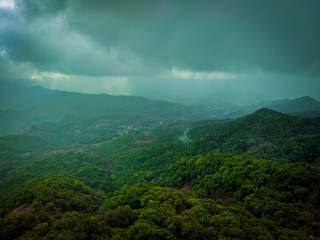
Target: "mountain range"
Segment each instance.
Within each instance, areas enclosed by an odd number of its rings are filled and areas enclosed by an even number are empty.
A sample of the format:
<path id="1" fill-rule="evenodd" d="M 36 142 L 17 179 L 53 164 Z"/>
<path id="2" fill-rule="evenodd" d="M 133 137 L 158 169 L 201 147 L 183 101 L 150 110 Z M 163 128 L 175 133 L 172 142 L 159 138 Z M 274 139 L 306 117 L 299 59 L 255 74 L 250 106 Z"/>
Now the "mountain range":
<path id="1" fill-rule="evenodd" d="M 245 107 L 240 107 L 237 111 L 229 112 L 222 110 L 218 107 L 209 105 L 185 105 L 163 101 L 150 100 L 142 97 L 126 96 L 114 96 L 106 94 L 87 94 L 52 90 L 41 87 L 17 88 L 9 88 L 3 87 L 0 93 L 0 136 L 24 133 L 28 131 L 31 127 L 40 123 L 49 122 L 67 121 L 75 118 L 79 121 L 82 119 L 87 122 L 89 118 L 95 119 L 92 124 L 101 124 L 102 119 L 118 118 L 128 121 L 137 121 L 140 119 L 157 122 L 169 122 L 174 120 L 199 119 L 233 118 L 242 116 L 253 112 L 264 107 L 284 113 L 314 117 L 320 116 L 320 102 L 310 97 L 303 97 L 292 100 L 288 99 L 269 101 L 264 101 L 257 104 Z M 90 113 L 93 117 L 88 117 Z M 97 121 L 99 117 L 101 121 Z"/>

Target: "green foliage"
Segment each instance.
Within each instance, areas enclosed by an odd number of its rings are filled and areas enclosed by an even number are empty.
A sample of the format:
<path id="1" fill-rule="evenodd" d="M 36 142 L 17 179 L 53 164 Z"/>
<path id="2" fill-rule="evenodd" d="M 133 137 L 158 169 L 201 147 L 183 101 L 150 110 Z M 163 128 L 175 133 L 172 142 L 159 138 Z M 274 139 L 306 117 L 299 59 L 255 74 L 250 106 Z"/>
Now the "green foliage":
<path id="1" fill-rule="evenodd" d="M 320 154 L 320 123 L 319 118 L 296 117 L 283 114 L 267 109 L 262 109 L 252 114 L 233 121 L 217 125 L 211 125 L 193 130 L 193 135 L 197 136 L 197 132 L 207 132 L 207 135 L 199 139 L 193 143 L 189 150 L 192 155 L 220 152 L 234 154 L 244 154 L 258 158 L 287 161 L 292 162 L 315 162 L 319 160 Z"/>
<path id="2" fill-rule="evenodd" d="M 200 192 L 200 196 L 216 199 L 230 199 L 221 193 L 226 193 L 242 203 L 246 210 L 258 218 L 266 218 L 273 219 L 277 225 L 294 230 L 300 227 L 300 229 L 309 228 L 305 233 L 317 234 L 315 230 L 310 230 L 317 228 L 317 220 L 319 217 L 319 210 L 317 206 L 320 195 L 320 164 L 294 163 L 295 164 L 282 163 L 277 163 L 269 160 L 255 159 L 245 156 L 235 156 L 218 153 L 210 155 L 183 158 L 173 165 L 169 167 L 160 177 L 159 184 L 164 186 L 181 187 L 185 183 L 191 181 L 196 192 Z"/>
<path id="3" fill-rule="evenodd" d="M 11 191 L 30 179 L 51 174 L 60 174 L 62 173 L 75 176 L 80 178 L 87 184 L 93 188 L 102 190 L 106 192 L 111 192 L 118 188 L 119 186 L 116 175 L 112 173 L 103 166 L 99 166 L 101 159 L 96 154 L 82 154 L 70 152 L 65 153 L 49 155 L 39 160 L 30 161 L 20 167 L 14 169 L 8 173 L 0 184 L 0 196 Z"/>
<path id="4" fill-rule="evenodd" d="M 145 102 L 138 98 L 142 105 L 135 113 L 116 114 L 116 108 L 125 108 L 132 105 L 123 106 L 119 103 L 109 107 L 113 110 L 109 113 L 96 113 L 100 107 L 75 112 L 65 116 L 60 123 L 46 123 L 35 126 L 30 132 L 20 135 L 0 138 L 0 176 L 0 239 L 214 239 L 316 239 L 320 237 L 320 214 L 319 210 L 320 188 L 320 130 L 319 119 L 288 116 L 266 109 L 236 120 L 216 121 L 176 121 L 169 124 L 161 124 L 144 116 L 160 116 L 164 114 L 163 119 L 170 119 L 172 115 L 161 112 L 166 103 L 162 103 L 157 106 L 149 105 L 147 110 L 143 109 Z M 181 143 L 178 138 L 188 128 L 192 128 L 187 135 L 194 141 L 187 144 Z M 128 124 L 136 124 L 134 132 L 127 128 Z M 128 130 L 128 134 L 118 134 L 119 129 Z M 179 110 L 172 106 L 172 111 L 179 115 Z"/>

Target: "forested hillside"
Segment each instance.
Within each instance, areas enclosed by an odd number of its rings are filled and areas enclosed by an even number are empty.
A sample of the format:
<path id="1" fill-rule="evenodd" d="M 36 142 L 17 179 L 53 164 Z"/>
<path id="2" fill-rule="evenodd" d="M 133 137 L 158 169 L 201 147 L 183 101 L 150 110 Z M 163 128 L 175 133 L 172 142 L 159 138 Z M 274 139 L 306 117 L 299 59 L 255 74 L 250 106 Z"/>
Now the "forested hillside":
<path id="1" fill-rule="evenodd" d="M 190 135 L 197 135 L 197 131 L 210 133 L 195 142 L 193 147 L 197 153 L 205 153 L 217 151 L 234 154 L 243 154 L 261 158 L 293 162 L 300 162 L 298 161 L 311 162 L 318 161 L 320 154 L 320 118 L 309 118 L 301 116 L 297 117 L 283 114 L 264 108 L 244 117 L 223 125 L 217 126 L 217 130 L 212 126 L 204 127 L 197 129 L 191 130 Z"/>
<path id="2" fill-rule="evenodd" d="M 100 134 L 113 136 L 109 129 L 114 129 L 125 124 L 135 124 L 140 126 L 140 122 L 154 124 L 161 122 L 169 122 L 179 120 L 207 118 L 215 114 L 217 110 L 210 106 L 204 105 L 184 105 L 163 101 L 153 101 L 142 97 L 126 96 L 116 96 L 105 94 L 86 94 L 74 92 L 67 92 L 47 89 L 41 87 L 0 89 L 0 136 L 12 134 L 19 134 L 27 132 L 32 126 L 43 123 L 43 125 L 39 128 L 48 127 L 47 133 L 53 128 L 56 132 L 62 128 L 70 130 L 83 130 L 95 135 Z M 51 122 L 63 123 L 57 126 Z M 105 131 L 101 134 L 101 128 Z M 97 132 L 93 130 L 99 128 Z"/>
<path id="3" fill-rule="evenodd" d="M 0 215 L 0 239 L 225 239 L 320 239 L 320 119 L 282 114 L 269 109 L 260 109 L 254 113 L 234 120 L 182 120 L 159 124 L 142 120 L 134 123 L 124 123 L 119 116 L 96 115 L 83 112 L 81 117 L 65 117 L 65 121 L 35 125 L 28 133 L 15 136 L 8 136 L 0 138 Z M 100 120 L 111 124 L 96 128 Z M 190 141 L 184 141 L 182 136 L 187 137 Z M 113 120 L 117 127 L 112 129 Z"/>

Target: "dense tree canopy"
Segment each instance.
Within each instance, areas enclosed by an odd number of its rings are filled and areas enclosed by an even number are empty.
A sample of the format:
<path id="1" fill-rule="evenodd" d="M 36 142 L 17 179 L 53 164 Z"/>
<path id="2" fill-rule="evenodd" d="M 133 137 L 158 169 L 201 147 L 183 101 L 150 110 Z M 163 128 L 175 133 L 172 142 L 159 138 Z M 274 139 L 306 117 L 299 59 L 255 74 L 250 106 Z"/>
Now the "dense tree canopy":
<path id="1" fill-rule="evenodd" d="M 61 123 L 37 125 L 30 132 L 20 135 L 0 138 L 0 239 L 203 239 L 320 239 L 320 123 L 319 119 L 284 115 L 267 109 L 262 109 L 241 119 L 218 121 L 180 121 L 162 124 L 126 122 L 126 117 L 119 119 L 118 126 L 112 125 L 97 127 L 101 118 L 78 116 L 79 122 L 74 119 Z M 189 128 L 188 137 L 193 141 L 185 144 L 178 139 Z M 81 129 L 79 133 L 74 132 L 75 127 Z M 76 124 L 71 128 L 68 124 Z"/>

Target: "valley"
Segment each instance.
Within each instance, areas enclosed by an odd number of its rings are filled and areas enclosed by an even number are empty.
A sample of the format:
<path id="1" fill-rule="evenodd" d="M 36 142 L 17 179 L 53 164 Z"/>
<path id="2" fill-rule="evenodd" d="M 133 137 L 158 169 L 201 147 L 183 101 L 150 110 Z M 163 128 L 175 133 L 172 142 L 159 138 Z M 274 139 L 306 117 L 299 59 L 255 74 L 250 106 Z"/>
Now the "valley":
<path id="1" fill-rule="evenodd" d="M 98 108 L 96 113 L 91 107 L 70 113 L 57 122 L 36 124 L 28 131 L 19 135 L 0 137 L 0 163 L 1 239 L 261 239 L 307 239 L 320 237 L 320 211 L 319 207 L 320 185 L 320 119 L 284 114 L 265 108 L 237 119 L 224 119 L 212 118 L 190 109 L 183 114 L 168 103 L 161 107 L 166 116 L 144 107 L 132 114 L 128 111 L 119 111 L 110 104 L 112 110 Z"/>

